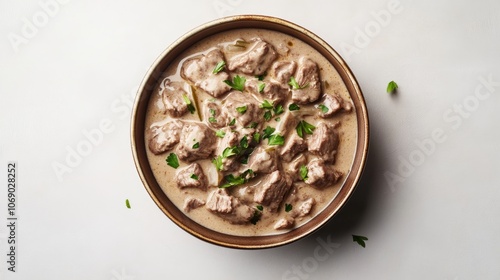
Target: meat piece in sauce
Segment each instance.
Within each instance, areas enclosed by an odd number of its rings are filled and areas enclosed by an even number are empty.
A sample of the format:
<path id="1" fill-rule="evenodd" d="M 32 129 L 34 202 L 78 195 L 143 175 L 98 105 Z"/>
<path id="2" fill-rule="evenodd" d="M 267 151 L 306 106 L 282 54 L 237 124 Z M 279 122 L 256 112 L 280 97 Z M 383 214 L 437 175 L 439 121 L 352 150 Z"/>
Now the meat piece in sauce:
<path id="1" fill-rule="evenodd" d="M 223 138 L 220 139 L 218 145 L 217 143 L 216 155 L 222 155 L 225 149 L 228 148 L 234 147 L 239 145 L 240 141 L 239 137 L 239 133 L 228 128 L 221 129 L 225 134 Z M 222 162 L 221 171 L 233 171 L 237 169 L 239 165 L 238 157 L 234 156 L 229 157 L 223 157 Z"/>
<path id="2" fill-rule="evenodd" d="M 181 137 L 179 143 L 177 147 L 177 154 L 179 159 L 190 162 L 201 159 L 207 159 L 212 154 L 215 149 L 216 137 L 213 131 L 203 124 L 193 123 L 186 123 L 183 127 L 181 133 Z"/>
<path id="3" fill-rule="evenodd" d="M 207 179 L 201 167 L 198 163 L 193 163 L 189 165 L 178 170 L 175 179 L 179 188 L 197 188 L 202 190 L 206 190 L 207 186 Z"/>
<path id="4" fill-rule="evenodd" d="M 171 117 L 175 118 L 182 117 L 188 110 L 188 106 L 184 100 L 183 96 L 187 97 L 190 95 L 186 91 L 187 84 L 183 82 L 173 82 L 169 80 L 171 79 L 166 79 L 164 83 L 164 88 L 161 94 L 161 96 L 165 110 Z"/>
<path id="5" fill-rule="evenodd" d="M 298 154 L 306 150 L 307 148 L 307 142 L 302 138 L 295 133 L 294 133 L 287 137 L 287 138 L 284 145 L 280 150 L 280 154 L 284 162 L 289 162 Z"/>
<path id="6" fill-rule="evenodd" d="M 215 49 L 204 55 L 198 56 L 188 59 L 182 64 L 181 73 L 181 77 L 191 82 L 195 86 L 200 88 L 212 96 L 218 97 L 224 94 L 230 90 L 230 87 L 223 81 L 229 79 L 228 73 L 224 71 L 221 71 L 217 73 L 212 72 L 219 62 L 224 61 L 224 56 L 219 49 Z"/>
<path id="7" fill-rule="evenodd" d="M 218 188 L 209 194 L 207 200 L 205 207 L 210 211 L 215 214 L 234 224 L 240 224 L 247 223 L 254 217 L 255 210 L 248 206 L 240 202 L 240 200 L 235 197 L 231 196 L 227 193 L 225 189 Z"/>
<path id="8" fill-rule="evenodd" d="M 330 163 L 334 163 L 336 154 L 339 142 L 339 136 L 335 128 L 336 128 L 337 124 L 328 124 L 324 122 L 319 123 L 311 136 L 308 140 L 308 148 L 309 152 L 322 158 L 325 162 Z"/>
<path id="9" fill-rule="evenodd" d="M 252 46 L 250 46 L 248 50 L 243 53 L 236 55 L 229 59 L 228 66 L 229 71 L 235 71 L 241 73 L 251 75 L 260 75 L 264 74 L 271 64 L 278 56 L 273 46 L 265 41 L 259 38 L 257 38 Z"/>
<path id="10" fill-rule="evenodd" d="M 205 201 L 202 200 L 197 198 L 191 197 L 189 197 L 185 199 L 184 203 L 183 208 L 185 212 L 189 212 L 194 209 L 198 208 L 204 205 L 205 205 Z"/>
<path id="11" fill-rule="evenodd" d="M 246 88 L 252 93 L 257 96 L 261 96 L 263 99 L 267 100 L 272 101 L 274 105 L 280 104 L 284 102 L 288 98 L 289 92 L 289 88 L 282 85 L 278 83 L 272 81 L 268 81 L 264 82 L 256 79 L 252 79 L 247 81 Z M 261 84 L 263 87 L 261 91 L 260 88 Z"/>
<path id="12" fill-rule="evenodd" d="M 348 102 L 343 100 L 340 96 L 333 94 L 325 94 L 324 96 L 324 100 L 322 104 L 324 106 L 329 110 L 327 112 L 323 112 L 323 110 L 319 110 L 319 115 L 324 118 L 326 118 L 330 117 L 334 115 L 338 112 L 342 110 L 348 112 L 352 111 L 352 104 Z"/>
<path id="13" fill-rule="evenodd" d="M 210 126 L 216 129 L 221 128 L 227 126 L 229 122 L 227 114 L 221 109 L 221 105 L 218 103 L 210 101 L 206 101 L 203 107 L 203 110 L 204 118 Z"/>
<path id="14" fill-rule="evenodd" d="M 255 173 L 270 173 L 278 169 L 278 159 L 276 150 L 271 148 L 266 149 L 260 146 L 254 150 L 250 155 L 248 159 L 248 168 L 252 170 Z"/>
<path id="15" fill-rule="evenodd" d="M 297 217 L 302 217 L 306 216 L 310 213 L 312 209 L 315 204 L 315 200 L 313 198 L 309 198 L 301 202 L 299 206 L 294 208 L 292 214 L 291 212 L 292 217 L 296 218 Z"/>
<path id="16" fill-rule="evenodd" d="M 308 163 L 307 167 L 308 171 L 307 178 L 304 182 L 308 184 L 318 188 L 323 188 L 335 184 L 339 179 L 342 175 L 342 173 L 337 171 L 331 166 L 327 165 L 323 160 L 319 159 L 313 159 Z"/>
<path id="17" fill-rule="evenodd" d="M 297 64 L 295 61 L 276 61 L 271 67 L 270 72 L 270 76 L 274 78 L 276 81 L 282 84 L 288 84 L 290 78 L 296 70 Z"/>
<path id="18" fill-rule="evenodd" d="M 289 215 L 278 220 L 275 224 L 273 228 L 277 230 L 280 230 L 289 229 L 293 227 L 295 223 L 295 220 L 291 217 Z"/>
<path id="19" fill-rule="evenodd" d="M 230 123 L 234 119 L 237 126 L 244 127 L 248 127 L 253 123 L 260 124 L 263 120 L 263 112 L 258 101 L 251 96 L 251 94 L 239 92 L 240 91 L 231 91 L 223 102 L 223 111 L 231 119 Z"/>
<path id="20" fill-rule="evenodd" d="M 147 132 L 149 141 L 149 148 L 151 152 L 157 155 L 170 150 L 180 141 L 180 133 L 184 124 L 178 120 L 172 120 L 162 124 L 155 124 L 150 127 Z"/>
<path id="21" fill-rule="evenodd" d="M 292 88 L 292 99 L 295 103 L 302 104 L 308 104 L 316 101 L 320 98 L 321 92 L 321 84 L 319 76 L 319 70 L 317 64 L 313 61 L 305 57 L 301 57 L 299 61 L 297 70 L 295 75 L 295 79 L 298 84 L 300 88 Z"/>
<path id="22" fill-rule="evenodd" d="M 290 177 L 294 182 L 297 181 L 302 180 L 300 176 L 300 167 L 303 166 L 307 165 L 307 159 L 305 155 L 301 154 L 295 158 L 288 166 L 286 170 Z"/>
<path id="23" fill-rule="evenodd" d="M 254 196 L 254 201 L 268 207 L 271 212 L 275 212 L 281 204 L 285 196 L 291 188 L 292 183 L 290 178 L 286 174 L 282 174 L 279 170 L 277 170 L 266 176 L 263 180 L 263 183 L 256 188 Z"/>

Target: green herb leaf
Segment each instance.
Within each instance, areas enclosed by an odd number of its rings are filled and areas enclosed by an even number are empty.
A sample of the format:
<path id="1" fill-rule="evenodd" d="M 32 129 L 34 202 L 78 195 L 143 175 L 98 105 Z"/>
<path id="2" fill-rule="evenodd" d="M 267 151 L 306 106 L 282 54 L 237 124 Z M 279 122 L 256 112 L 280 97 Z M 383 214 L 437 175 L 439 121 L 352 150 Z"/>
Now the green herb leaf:
<path id="1" fill-rule="evenodd" d="M 318 105 L 318 108 L 324 113 L 328 113 L 329 109 L 328 107 L 323 104 L 319 104 L 321 105 Z"/>
<path id="2" fill-rule="evenodd" d="M 216 136 L 220 138 L 224 138 L 224 137 L 226 133 L 222 130 L 217 130 L 216 132 Z"/>
<path id="3" fill-rule="evenodd" d="M 170 153 L 166 159 L 167 164 L 175 169 L 177 169 L 179 166 L 179 162 L 176 154 L 174 153 Z"/>
<path id="4" fill-rule="evenodd" d="M 275 115 L 279 115 L 283 113 L 284 111 L 284 109 L 282 105 L 280 104 L 275 107 L 273 109 Z"/>
<path id="5" fill-rule="evenodd" d="M 222 154 L 223 159 L 224 158 L 227 158 L 233 156 L 238 155 L 240 151 L 238 147 L 236 146 L 232 147 L 229 147 L 225 148 Z"/>
<path id="6" fill-rule="evenodd" d="M 257 132 L 253 134 L 253 138 L 256 143 L 260 143 L 260 140 L 261 134 Z"/>
<path id="7" fill-rule="evenodd" d="M 129 209 L 131 209 L 131 206 L 128 198 L 127 200 L 126 198 L 125 203 L 126 207 Z"/>
<path id="8" fill-rule="evenodd" d="M 247 181 L 242 177 L 240 176 L 236 177 L 232 174 L 230 174 L 224 177 L 226 183 L 222 184 L 224 185 L 219 186 L 219 188 L 228 188 L 228 187 L 240 185 L 245 183 Z"/>
<path id="9" fill-rule="evenodd" d="M 293 103 L 289 105 L 288 109 L 291 111 L 295 111 L 300 109 L 300 108 L 297 104 Z"/>
<path id="10" fill-rule="evenodd" d="M 263 206 L 261 205 L 257 205 L 256 207 L 259 211 L 263 211 Z"/>
<path id="11" fill-rule="evenodd" d="M 182 97 L 184 101 L 187 105 L 187 107 L 190 113 L 193 114 L 194 114 L 195 110 L 195 108 L 188 96 L 184 94 L 182 94 Z"/>
<path id="12" fill-rule="evenodd" d="M 272 114 L 271 111 L 267 110 L 266 110 L 264 114 L 264 118 L 267 122 L 268 121 L 272 118 Z"/>
<path id="13" fill-rule="evenodd" d="M 255 128 L 259 125 L 258 124 L 257 122 L 251 122 L 251 124 L 247 127 L 250 128 Z"/>
<path id="14" fill-rule="evenodd" d="M 240 141 L 240 147 L 244 149 L 247 149 L 249 145 L 248 144 L 248 140 L 246 134 Z"/>
<path id="15" fill-rule="evenodd" d="M 214 117 L 209 117 L 209 122 L 212 123 L 216 123 L 217 121 L 218 120 Z"/>
<path id="16" fill-rule="evenodd" d="M 261 212 L 257 210 L 256 209 L 253 216 L 250 220 L 250 221 L 253 225 L 257 225 L 255 224 L 260 220 L 261 216 Z"/>
<path id="17" fill-rule="evenodd" d="M 269 136 L 268 145 L 284 145 L 284 137 L 278 134 L 277 134 Z"/>
<path id="18" fill-rule="evenodd" d="M 300 168 L 299 172 L 300 174 L 300 178 L 304 181 L 308 179 L 308 171 L 307 166 L 303 165 L 301 165 Z"/>
<path id="19" fill-rule="evenodd" d="M 271 103 L 267 100 L 263 100 L 265 101 L 262 103 L 261 102 L 260 108 L 269 109 L 273 109 L 274 106 L 272 102 Z"/>
<path id="20" fill-rule="evenodd" d="M 263 81 L 265 77 L 267 74 L 268 73 L 264 73 L 264 74 L 256 76 L 256 77 L 259 81 Z"/>
<path id="21" fill-rule="evenodd" d="M 229 126 L 231 126 L 235 125 L 236 120 L 234 117 L 229 124 Z"/>
<path id="22" fill-rule="evenodd" d="M 263 82 L 259 82 L 258 87 L 258 92 L 261 93 L 262 93 L 264 89 L 266 84 Z"/>
<path id="23" fill-rule="evenodd" d="M 276 117 L 278 118 L 275 118 L 275 121 L 279 122 L 280 121 L 280 117 Z"/>
<path id="24" fill-rule="evenodd" d="M 198 149 L 200 146 L 199 142 L 195 142 L 197 143 L 193 144 L 192 148 L 194 149 Z"/>
<path id="25" fill-rule="evenodd" d="M 236 75 L 237 76 L 233 77 L 233 81 L 228 80 L 224 80 L 224 82 L 232 88 L 234 89 L 242 92 L 244 90 L 244 86 L 247 78 Z"/>
<path id="26" fill-rule="evenodd" d="M 194 174 L 191 174 L 190 178 L 195 179 L 193 180 L 198 180 L 198 176 L 197 175 L 193 173 Z"/>
<path id="27" fill-rule="evenodd" d="M 308 134 L 312 134 L 315 129 L 315 126 L 303 120 L 297 124 L 296 129 L 297 134 L 302 138 L 304 138 L 304 133 Z"/>
<path id="28" fill-rule="evenodd" d="M 236 110 L 238 112 L 241 114 L 244 114 L 247 110 L 247 106 L 240 106 L 242 107 L 237 107 Z"/>
<path id="29" fill-rule="evenodd" d="M 395 92 L 398 87 L 397 83 L 393 81 L 392 81 L 388 83 L 387 90 L 388 93 L 392 93 Z"/>
<path id="30" fill-rule="evenodd" d="M 302 89 L 307 87 L 308 85 L 308 84 L 301 86 L 299 85 L 294 76 L 291 76 L 289 81 L 288 83 L 292 88 L 293 89 Z"/>
<path id="31" fill-rule="evenodd" d="M 353 242 L 357 242 L 358 244 L 364 248 L 365 248 L 366 244 L 365 243 L 368 239 L 367 237 L 355 235 L 352 235 L 353 239 Z"/>
<path id="32" fill-rule="evenodd" d="M 290 212 L 293 208 L 294 207 L 290 204 L 285 204 L 285 212 Z"/>
<path id="33" fill-rule="evenodd" d="M 209 109 L 210 114 L 211 116 L 215 116 L 216 112 L 216 110 L 214 109 Z"/>
<path id="34" fill-rule="evenodd" d="M 217 155 L 217 157 L 213 159 L 212 163 L 214 163 L 214 166 L 215 164 L 217 170 L 220 171 L 222 170 L 223 165 L 222 161 L 223 157 L 219 155 L 218 157 Z"/>
<path id="35" fill-rule="evenodd" d="M 218 62 L 218 63 L 213 70 L 212 74 L 216 74 L 218 73 L 224 69 L 226 65 L 225 61 L 222 61 Z"/>
<path id="36" fill-rule="evenodd" d="M 267 126 L 263 131 L 262 139 L 265 139 L 270 137 L 275 130 L 276 129 L 269 126 Z"/>

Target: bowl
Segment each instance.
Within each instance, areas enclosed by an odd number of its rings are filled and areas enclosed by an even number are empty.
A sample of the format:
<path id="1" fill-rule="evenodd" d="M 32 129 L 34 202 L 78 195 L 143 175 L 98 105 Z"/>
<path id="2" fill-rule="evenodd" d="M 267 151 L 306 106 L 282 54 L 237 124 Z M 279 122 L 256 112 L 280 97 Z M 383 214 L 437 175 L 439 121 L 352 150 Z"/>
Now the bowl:
<path id="1" fill-rule="evenodd" d="M 328 222 L 348 201 L 360 179 L 367 157 L 369 142 L 369 128 L 368 113 L 362 92 L 355 77 L 348 66 L 336 51 L 323 40 L 310 31 L 298 25 L 280 18 L 258 15 L 240 15 L 221 18 L 202 25 L 187 33 L 172 44 L 158 57 L 146 74 L 138 90 L 133 109 L 131 123 L 131 143 L 133 156 L 138 173 L 146 190 L 159 208 L 167 217 L 184 230 L 196 237 L 208 242 L 225 247 L 244 249 L 255 249 L 275 247 L 291 243 L 305 237 L 318 229 Z M 256 28 L 277 31 L 297 38 L 310 45 L 329 61 L 339 74 L 346 87 L 352 101 L 357 122 L 356 145 L 351 168 L 344 176 L 344 180 L 336 195 L 323 210 L 306 223 L 292 230 L 269 235 L 241 236 L 218 232 L 203 226 L 190 219 L 170 201 L 155 178 L 147 157 L 147 146 L 145 139 L 145 122 L 148 103 L 166 68 L 187 48 L 197 42 L 207 37 L 218 33 L 241 28 Z"/>

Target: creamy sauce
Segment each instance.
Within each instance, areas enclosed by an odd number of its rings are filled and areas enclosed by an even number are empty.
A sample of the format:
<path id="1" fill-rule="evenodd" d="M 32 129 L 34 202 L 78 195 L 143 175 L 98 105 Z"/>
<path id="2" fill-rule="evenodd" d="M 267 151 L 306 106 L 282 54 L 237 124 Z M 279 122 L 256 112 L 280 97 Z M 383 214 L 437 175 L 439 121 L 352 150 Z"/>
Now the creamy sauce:
<path id="1" fill-rule="evenodd" d="M 323 84 L 323 93 L 334 93 L 340 96 L 346 101 L 352 103 L 351 98 L 340 76 L 331 64 L 314 49 L 300 40 L 285 34 L 274 31 L 257 29 L 239 29 L 215 35 L 201 41 L 189 48 L 176 60 L 169 67 L 163 75 L 171 80 L 181 80 L 180 69 L 182 62 L 188 58 L 201 53 L 206 53 L 215 46 L 226 44 L 240 38 L 247 40 L 257 37 L 261 38 L 275 46 L 279 54 L 281 48 L 289 48 L 288 52 L 284 59 L 297 61 L 300 56 L 306 56 L 318 64 L 320 72 L 320 78 Z M 335 169 L 343 173 L 342 178 L 334 185 L 319 189 L 309 186 L 302 182 L 296 182 L 292 188 L 303 197 L 313 197 L 316 202 L 310 214 L 296 220 L 295 228 L 308 221 L 328 205 L 338 192 L 350 171 L 354 156 L 357 138 L 357 127 L 355 107 L 350 113 L 338 113 L 329 119 L 323 119 L 318 116 L 310 116 L 305 120 L 314 124 L 319 121 L 330 122 L 340 122 L 338 129 L 340 141 L 334 165 Z M 263 213 L 262 219 L 255 224 L 232 224 L 220 217 L 210 212 L 203 206 L 186 213 L 188 217 L 200 224 L 216 231 L 234 235 L 246 236 L 276 234 L 284 232 L 281 230 L 276 230 L 272 227 L 278 220 L 287 214 L 282 207 L 275 215 L 266 215 L 266 208 Z M 156 156 L 146 148 L 150 164 L 157 181 L 170 200 L 182 211 L 185 197 L 196 197 L 206 201 L 208 193 L 218 187 L 211 187 L 206 191 L 193 188 L 178 189 L 174 178 L 177 171 L 166 164 L 166 158 L 170 151 Z M 151 125 L 167 121 L 171 118 L 164 113 L 161 95 L 163 88 L 163 80 L 160 80 L 149 102 L 145 128 L 149 128 Z M 197 90 L 196 108 L 198 113 L 184 115 L 181 119 L 199 121 L 202 114 L 200 105 L 206 100 L 214 97 Z M 210 159 L 197 161 L 205 171 L 213 164 Z M 274 118 L 265 125 L 276 127 L 278 123 Z M 292 195 L 286 197 L 283 203 L 291 203 Z M 314 108 L 313 105 L 301 105 L 301 108 Z M 180 168 L 190 164 L 180 161 Z M 259 180 L 253 180 L 248 184 L 258 184 Z M 287 104 L 284 109 L 289 109 Z M 242 189 L 245 185 L 238 188 Z"/>

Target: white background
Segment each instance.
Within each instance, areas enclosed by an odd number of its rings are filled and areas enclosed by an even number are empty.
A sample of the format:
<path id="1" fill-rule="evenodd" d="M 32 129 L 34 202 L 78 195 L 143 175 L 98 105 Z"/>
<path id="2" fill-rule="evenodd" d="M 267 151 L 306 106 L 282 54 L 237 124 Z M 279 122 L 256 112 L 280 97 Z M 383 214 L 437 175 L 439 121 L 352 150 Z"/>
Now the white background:
<path id="1" fill-rule="evenodd" d="M 500 176 L 499 111 L 500 91 L 500 1 L 413 1 L 409 0 L 321 1 L 288 0 L 276 1 L 215 0 L 183 1 L 28 1 L 2 0 L 0 6 L 0 187 L 0 279 L 103 279 L 107 280 L 196 279 L 500 279 L 500 222 Z M 371 147 L 365 173 L 353 197 L 337 216 L 318 232 L 298 242 L 274 249 L 246 251 L 223 248 L 198 240 L 177 227 L 158 209 L 141 184 L 132 159 L 129 138 L 130 108 L 137 88 L 148 68 L 162 51 L 178 37 L 199 25 L 222 16 L 251 13 L 277 16 L 299 24 L 325 39 L 342 55 L 354 72 L 364 92 L 371 120 Z M 17 161 L 17 232 L 16 273 L 8 271 L 7 184 L 7 161 Z M 352 233 L 369 237 L 365 249 L 352 241 Z M 391 95 L 384 92 L 391 79 L 399 84 L 398 94 Z M 80 159 L 71 154 L 79 148 L 86 152 Z M 63 165 L 67 168 L 57 174 L 54 167 Z M 95 135 L 92 146 L 85 133 Z M 126 208 L 124 199 L 130 199 L 131 209 Z"/>

